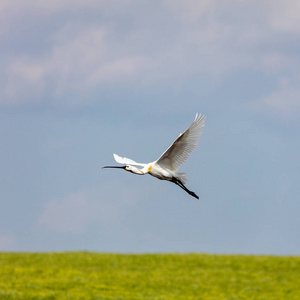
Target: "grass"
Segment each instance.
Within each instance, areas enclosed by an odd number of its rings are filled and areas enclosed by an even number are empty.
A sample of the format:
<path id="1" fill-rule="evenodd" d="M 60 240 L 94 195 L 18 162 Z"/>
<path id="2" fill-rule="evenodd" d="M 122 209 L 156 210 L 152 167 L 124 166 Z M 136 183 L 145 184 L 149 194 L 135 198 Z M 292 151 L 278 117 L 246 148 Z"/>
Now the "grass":
<path id="1" fill-rule="evenodd" d="M 110 299 L 120 300 L 127 299 L 149 299 L 162 300 L 166 299 L 187 300 L 191 299 L 228 300 L 252 299 L 259 300 L 300 299 L 300 257 L 245 256 L 229 255 L 175 254 L 144 254 L 140 255 L 106 254 L 83 252 L 71 252 L 67 253 L 0 253 L 0 300 L 7 300 L 70 299 L 68 300 L 91 299 L 99 300 Z"/>

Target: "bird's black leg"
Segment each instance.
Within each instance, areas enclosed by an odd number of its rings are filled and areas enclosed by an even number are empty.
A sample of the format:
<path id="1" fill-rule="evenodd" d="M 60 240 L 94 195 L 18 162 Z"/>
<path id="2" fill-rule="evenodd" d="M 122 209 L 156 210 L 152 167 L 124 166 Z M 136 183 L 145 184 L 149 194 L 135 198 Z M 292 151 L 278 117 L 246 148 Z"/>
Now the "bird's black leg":
<path id="1" fill-rule="evenodd" d="M 200 198 L 193 192 L 187 189 L 182 182 L 175 178 L 173 178 L 172 182 L 173 182 L 184 190 L 192 196 L 198 199 Z"/>

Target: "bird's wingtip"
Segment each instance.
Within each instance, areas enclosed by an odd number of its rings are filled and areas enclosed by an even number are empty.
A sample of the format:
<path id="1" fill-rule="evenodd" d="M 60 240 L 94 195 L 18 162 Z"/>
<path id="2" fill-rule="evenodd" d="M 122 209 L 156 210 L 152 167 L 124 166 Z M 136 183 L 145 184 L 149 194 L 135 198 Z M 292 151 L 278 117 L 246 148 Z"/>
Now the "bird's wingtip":
<path id="1" fill-rule="evenodd" d="M 195 122 L 202 121 L 204 122 L 206 117 L 205 115 L 200 113 L 201 114 L 197 113 L 196 114 L 194 121 L 194 122 L 197 121 Z"/>

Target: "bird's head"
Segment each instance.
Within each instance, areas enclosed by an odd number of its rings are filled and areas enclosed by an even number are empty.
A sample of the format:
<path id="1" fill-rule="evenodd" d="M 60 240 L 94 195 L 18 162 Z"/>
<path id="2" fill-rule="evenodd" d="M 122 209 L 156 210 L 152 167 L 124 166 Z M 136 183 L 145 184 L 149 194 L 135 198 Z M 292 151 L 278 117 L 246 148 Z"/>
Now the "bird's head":
<path id="1" fill-rule="evenodd" d="M 125 167 L 125 171 L 131 172 L 132 173 L 139 174 L 140 170 L 139 169 L 135 167 L 130 165 L 126 165 Z"/>
<path id="2" fill-rule="evenodd" d="M 141 170 L 136 167 L 129 165 L 125 165 L 127 166 L 105 166 L 101 168 L 115 168 L 124 169 L 124 170 L 135 174 L 142 175 L 144 174 Z"/>

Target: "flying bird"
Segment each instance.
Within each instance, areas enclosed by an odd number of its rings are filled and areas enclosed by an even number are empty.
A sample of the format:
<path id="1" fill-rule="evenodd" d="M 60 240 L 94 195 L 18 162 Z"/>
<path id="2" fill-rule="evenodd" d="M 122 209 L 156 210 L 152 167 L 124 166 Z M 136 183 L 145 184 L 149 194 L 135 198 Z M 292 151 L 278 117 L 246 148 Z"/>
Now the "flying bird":
<path id="1" fill-rule="evenodd" d="M 192 152 L 196 147 L 202 133 L 205 122 L 205 116 L 196 114 L 196 117 L 190 126 L 184 133 L 179 135 L 175 141 L 171 145 L 156 161 L 148 163 L 138 163 L 128 158 L 113 154 L 115 161 L 125 166 L 105 166 L 101 168 L 119 168 L 138 175 L 142 175 L 149 174 L 161 180 L 171 181 L 195 198 L 199 199 L 199 197 L 193 192 L 186 188 L 187 178 L 186 173 L 176 172 L 184 163 Z M 143 167 L 138 169 L 136 166 Z"/>

